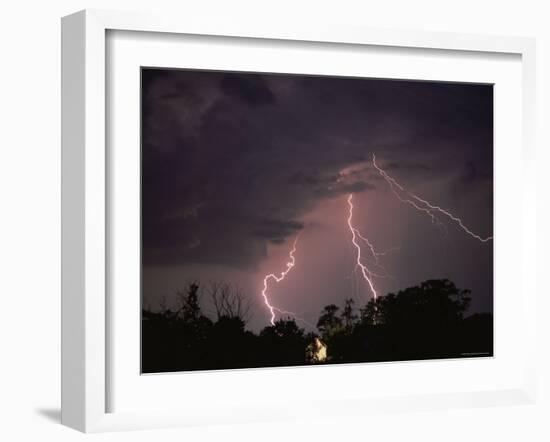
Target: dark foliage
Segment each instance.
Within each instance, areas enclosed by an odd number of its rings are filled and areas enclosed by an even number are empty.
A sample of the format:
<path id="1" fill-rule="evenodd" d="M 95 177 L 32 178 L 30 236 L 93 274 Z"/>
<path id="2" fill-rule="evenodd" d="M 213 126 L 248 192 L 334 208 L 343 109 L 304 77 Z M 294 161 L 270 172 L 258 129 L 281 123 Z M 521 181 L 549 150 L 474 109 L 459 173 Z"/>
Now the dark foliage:
<path id="1" fill-rule="evenodd" d="M 178 371 L 303 365 L 313 363 L 306 358 L 306 347 L 319 337 L 327 348 L 327 363 L 340 363 L 409 360 L 486 356 L 493 355 L 493 319 L 491 314 L 476 314 L 464 317 L 470 301 L 469 291 L 458 289 L 450 280 L 430 280 L 413 287 L 372 300 L 357 312 L 352 299 L 345 299 L 342 309 L 333 304 L 323 307 L 317 325 L 319 335 L 311 332 L 307 334 L 290 318 L 278 320 L 275 325 L 266 327 L 257 334 L 245 329 L 248 313 L 241 294 L 224 293 L 217 288 L 216 320 L 212 321 L 201 312 L 198 283 L 190 284 L 186 293 L 178 293 L 181 307 L 175 312 L 165 308 L 159 312 L 144 310 L 142 317 L 142 370 L 145 373 Z"/>

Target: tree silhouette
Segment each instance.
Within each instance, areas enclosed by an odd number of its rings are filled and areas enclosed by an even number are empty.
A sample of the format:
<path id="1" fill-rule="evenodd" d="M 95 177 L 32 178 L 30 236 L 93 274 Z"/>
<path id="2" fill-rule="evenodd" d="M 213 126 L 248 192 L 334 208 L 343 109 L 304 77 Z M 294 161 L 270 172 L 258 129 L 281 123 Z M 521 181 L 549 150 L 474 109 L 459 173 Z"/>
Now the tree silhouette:
<path id="1" fill-rule="evenodd" d="M 217 319 L 222 317 L 237 318 L 241 319 L 246 324 L 250 318 L 250 302 L 238 286 L 234 286 L 220 281 L 211 281 L 208 289 L 213 306 L 215 310 Z"/>
<path id="2" fill-rule="evenodd" d="M 306 339 L 304 330 L 297 325 L 294 319 L 287 318 L 276 321 L 274 325 L 266 327 L 259 333 L 260 343 L 264 356 L 263 358 L 265 365 L 280 365 L 280 362 L 284 362 L 284 365 L 297 365 L 305 363 L 305 357 Z"/>
<path id="3" fill-rule="evenodd" d="M 332 303 L 322 309 L 317 325 L 320 336 L 314 331 L 305 332 L 292 318 L 283 318 L 264 328 L 258 334 L 246 329 L 249 303 L 248 298 L 235 286 L 220 282 L 212 283 L 202 292 L 200 282 L 190 282 L 184 290 L 176 292 L 177 305 L 174 310 L 167 307 L 167 300 L 162 300 L 160 311 L 142 310 L 142 371 L 146 373 L 188 370 L 200 370 L 300 365 L 318 363 L 339 363 L 443 358 L 467 356 L 489 356 L 493 354 L 493 319 L 491 314 L 475 314 L 465 318 L 470 301 L 470 291 L 457 288 L 450 280 L 427 280 L 418 285 L 371 300 L 360 308 L 358 318 L 353 299 L 344 299 L 342 308 Z M 201 307 L 201 294 L 206 292 L 214 307 L 214 319 L 207 318 Z M 322 347 L 322 361 L 315 354 Z"/>
<path id="4" fill-rule="evenodd" d="M 362 311 L 361 317 L 362 321 L 372 325 L 377 324 L 386 324 L 390 325 L 416 323 L 452 323 L 462 318 L 470 303 L 469 290 L 460 290 L 450 280 L 428 280 L 415 287 L 411 287 L 401 291 L 396 295 L 392 293 L 377 299 L 377 301 L 371 300 Z"/>
<path id="5" fill-rule="evenodd" d="M 317 323 L 317 328 L 322 334 L 325 339 L 329 338 L 332 334 L 336 333 L 342 326 L 342 320 L 337 314 L 339 307 L 334 304 L 331 304 L 324 307 Z"/>
<path id="6" fill-rule="evenodd" d="M 201 309 L 199 303 L 199 286 L 195 281 L 189 284 L 187 292 L 178 291 L 177 295 L 180 301 L 181 306 L 178 312 L 182 317 L 185 322 L 192 322 L 197 320 L 201 314 Z"/>
<path id="7" fill-rule="evenodd" d="M 420 359 L 459 356 L 472 347 L 472 343 L 461 335 L 464 324 L 463 318 L 470 302 L 469 291 L 458 289 L 452 281 L 444 280 L 430 280 L 423 282 L 418 286 L 410 287 L 395 294 L 391 293 L 376 300 L 371 300 L 361 311 L 361 321 L 356 334 L 362 346 L 358 353 L 368 351 L 374 358 L 382 360 Z M 492 355 L 492 345 L 487 347 L 487 353 Z M 492 333 L 490 339 L 492 343 Z"/>
<path id="8" fill-rule="evenodd" d="M 354 300 L 351 298 L 349 298 L 344 301 L 344 307 L 341 316 L 344 326 L 347 331 L 351 331 L 355 323 L 357 316 L 354 311 Z"/>

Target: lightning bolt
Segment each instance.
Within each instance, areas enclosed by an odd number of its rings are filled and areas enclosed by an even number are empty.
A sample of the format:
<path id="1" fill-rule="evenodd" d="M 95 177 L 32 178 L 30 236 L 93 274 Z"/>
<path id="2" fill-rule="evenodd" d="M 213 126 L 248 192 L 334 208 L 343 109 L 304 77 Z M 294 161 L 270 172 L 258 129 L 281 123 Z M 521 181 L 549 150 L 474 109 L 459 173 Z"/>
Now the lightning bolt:
<path id="1" fill-rule="evenodd" d="M 441 214 L 452 220 L 454 222 L 465 232 L 470 236 L 479 241 L 484 243 L 493 239 L 494 236 L 482 237 L 465 226 L 461 219 L 455 216 L 447 210 L 433 204 L 411 192 L 408 191 L 376 164 L 376 158 L 374 153 L 372 156 L 372 163 L 379 173 L 385 180 L 389 184 L 390 188 L 394 194 L 401 202 L 406 203 L 412 206 L 416 209 L 425 213 L 431 218 L 432 222 L 441 226 L 443 225 L 435 213 Z M 407 197 L 403 197 L 396 189 L 397 189 L 403 194 L 407 195 Z"/>
<path id="2" fill-rule="evenodd" d="M 356 265 L 355 270 L 360 269 L 362 276 L 369 288 L 376 302 L 378 294 L 373 281 L 375 276 L 380 276 L 370 270 L 362 261 L 362 249 L 360 244 L 357 239 L 363 240 L 367 245 L 377 264 L 379 255 L 375 250 L 373 246 L 367 238 L 365 238 L 353 224 L 353 211 L 354 207 L 353 202 L 353 194 L 349 194 L 347 200 L 349 208 L 347 222 L 351 235 L 352 243 L 356 251 Z"/>
<path id="3" fill-rule="evenodd" d="M 360 269 L 362 277 L 372 294 L 374 301 L 379 297 L 374 282 L 374 278 L 384 278 L 389 276 L 380 262 L 380 257 L 396 249 L 396 247 L 385 252 L 378 252 L 370 240 L 359 231 L 353 224 L 353 213 L 354 209 L 353 194 L 349 193 L 347 200 L 349 209 L 347 223 L 351 236 L 351 241 L 356 252 L 355 257 L 356 261 L 355 272 Z M 482 237 L 465 226 L 462 220 L 447 210 L 426 200 L 407 190 L 384 170 L 377 165 L 375 154 L 372 154 L 372 165 L 388 184 L 393 194 L 402 202 L 429 216 L 433 224 L 446 230 L 446 225 L 439 219 L 438 215 L 443 215 L 457 224 L 467 234 L 481 242 L 489 242 L 494 236 Z M 289 260 L 286 264 L 286 269 L 281 272 L 279 276 L 274 273 L 267 274 L 263 280 L 263 287 L 261 295 L 270 313 L 270 323 L 274 327 L 276 314 L 288 315 L 314 328 L 314 326 L 294 313 L 277 307 L 271 303 L 268 296 L 269 283 L 272 279 L 276 283 L 283 281 L 289 272 L 294 268 L 296 263 L 295 254 L 298 240 L 297 236 L 289 253 Z M 366 264 L 367 257 L 363 255 L 362 243 L 364 244 L 374 262 L 375 267 L 382 270 L 383 274 L 374 271 L 369 267 L 374 263 Z"/>
<path id="4" fill-rule="evenodd" d="M 386 269 L 380 264 L 380 257 L 385 256 L 392 252 L 400 249 L 397 247 L 393 247 L 390 249 L 383 252 L 380 252 L 375 249 L 373 245 L 369 240 L 369 239 L 363 236 L 358 229 L 355 229 L 355 233 L 367 246 L 372 256 L 373 256 L 375 265 L 385 273 L 383 274 L 375 273 L 371 271 L 371 274 L 376 277 L 383 278 L 390 277 L 394 277 L 386 273 Z"/>
<path id="5" fill-rule="evenodd" d="M 293 247 L 289 253 L 289 260 L 286 264 L 286 269 L 280 273 L 280 277 L 273 273 L 271 273 L 266 275 L 263 280 L 263 289 L 261 293 L 265 304 L 269 311 L 271 316 L 270 321 L 271 325 L 274 326 L 276 313 L 289 315 L 313 328 L 315 327 L 309 322 L 290 311 L 284 310 L 273 305 L 268 298 L 269 281 L 272 280 L 277 283 L 283 281 L 288 273 L 294 268 L 296 262 L 294 254 L 295 254 L 297 248 L 297 244 L 299 236 L 296 236 L 293 245 Z"/>
<path id="6" fill-rule="evenodd" d="M 303 318 L 299 316 L 295 313 L 290 311 L 281 309 L 276 307 L 273 307 L 273 309 L 282 315 L 286 315 L 290 316 L 299 321 L 302 322 L 312 328 L 316 328 L 315 327 L 314 325 Z M 273 322 L 272 325 L 274 325 Z"/>

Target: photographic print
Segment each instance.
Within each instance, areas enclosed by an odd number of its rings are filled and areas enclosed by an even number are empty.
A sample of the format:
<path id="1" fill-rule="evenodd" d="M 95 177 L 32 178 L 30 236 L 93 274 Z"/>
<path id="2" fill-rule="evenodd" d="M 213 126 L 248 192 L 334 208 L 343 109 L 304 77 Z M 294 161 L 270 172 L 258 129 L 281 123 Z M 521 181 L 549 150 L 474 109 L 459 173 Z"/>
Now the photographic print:
<path id="1" fill-rule="evenodd" d="M 142 373 L 380 362 L 493 356 L 493 85 L 484 84 L 283 74 L 143 68 L 141 72 L 141 361 Z"/>

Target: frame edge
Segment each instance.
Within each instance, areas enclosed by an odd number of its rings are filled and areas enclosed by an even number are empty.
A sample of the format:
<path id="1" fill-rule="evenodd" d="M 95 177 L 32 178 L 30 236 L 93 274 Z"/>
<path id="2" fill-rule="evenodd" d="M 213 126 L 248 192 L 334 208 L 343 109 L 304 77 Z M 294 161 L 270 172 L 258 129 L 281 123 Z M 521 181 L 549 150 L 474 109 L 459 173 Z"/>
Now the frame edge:
<path id="1" fill-rule="evenodd" d="M 62 130 L 61 235 L 61 313 L 62 317 L 61 338 L 61 423 L 82 432 L 93 432 L 105 415 L 106 377 L 105 362 L 106 358 L 105 275 L 105 160 L 105 82 L 105 27 L 88 11 L 84 10 L 62 18 L 61 27 L 62 60 L 61 64 L 62 80 L 61 109 Z"/>
<path id="2" fill-rule="evenodd" d="M 62 121 L 61 142 L 61 176 L 61 314 L 62 318 L 61 331 L 61 420 L 62 424 L 81 431 L 85 429 L 85 377 L 86 373 L 84 315 L 85 294 L 84 289 L 84 258 L 85 250 L 84 239 L 85 231 L 84 190 L 85 120 L 84 116 L 85 98 L 85 12 L 81 11 L 61 19 L 61 42 L 62 46 L 61 75 L 62 90 L 61 95 L 61 117 Z"/>

